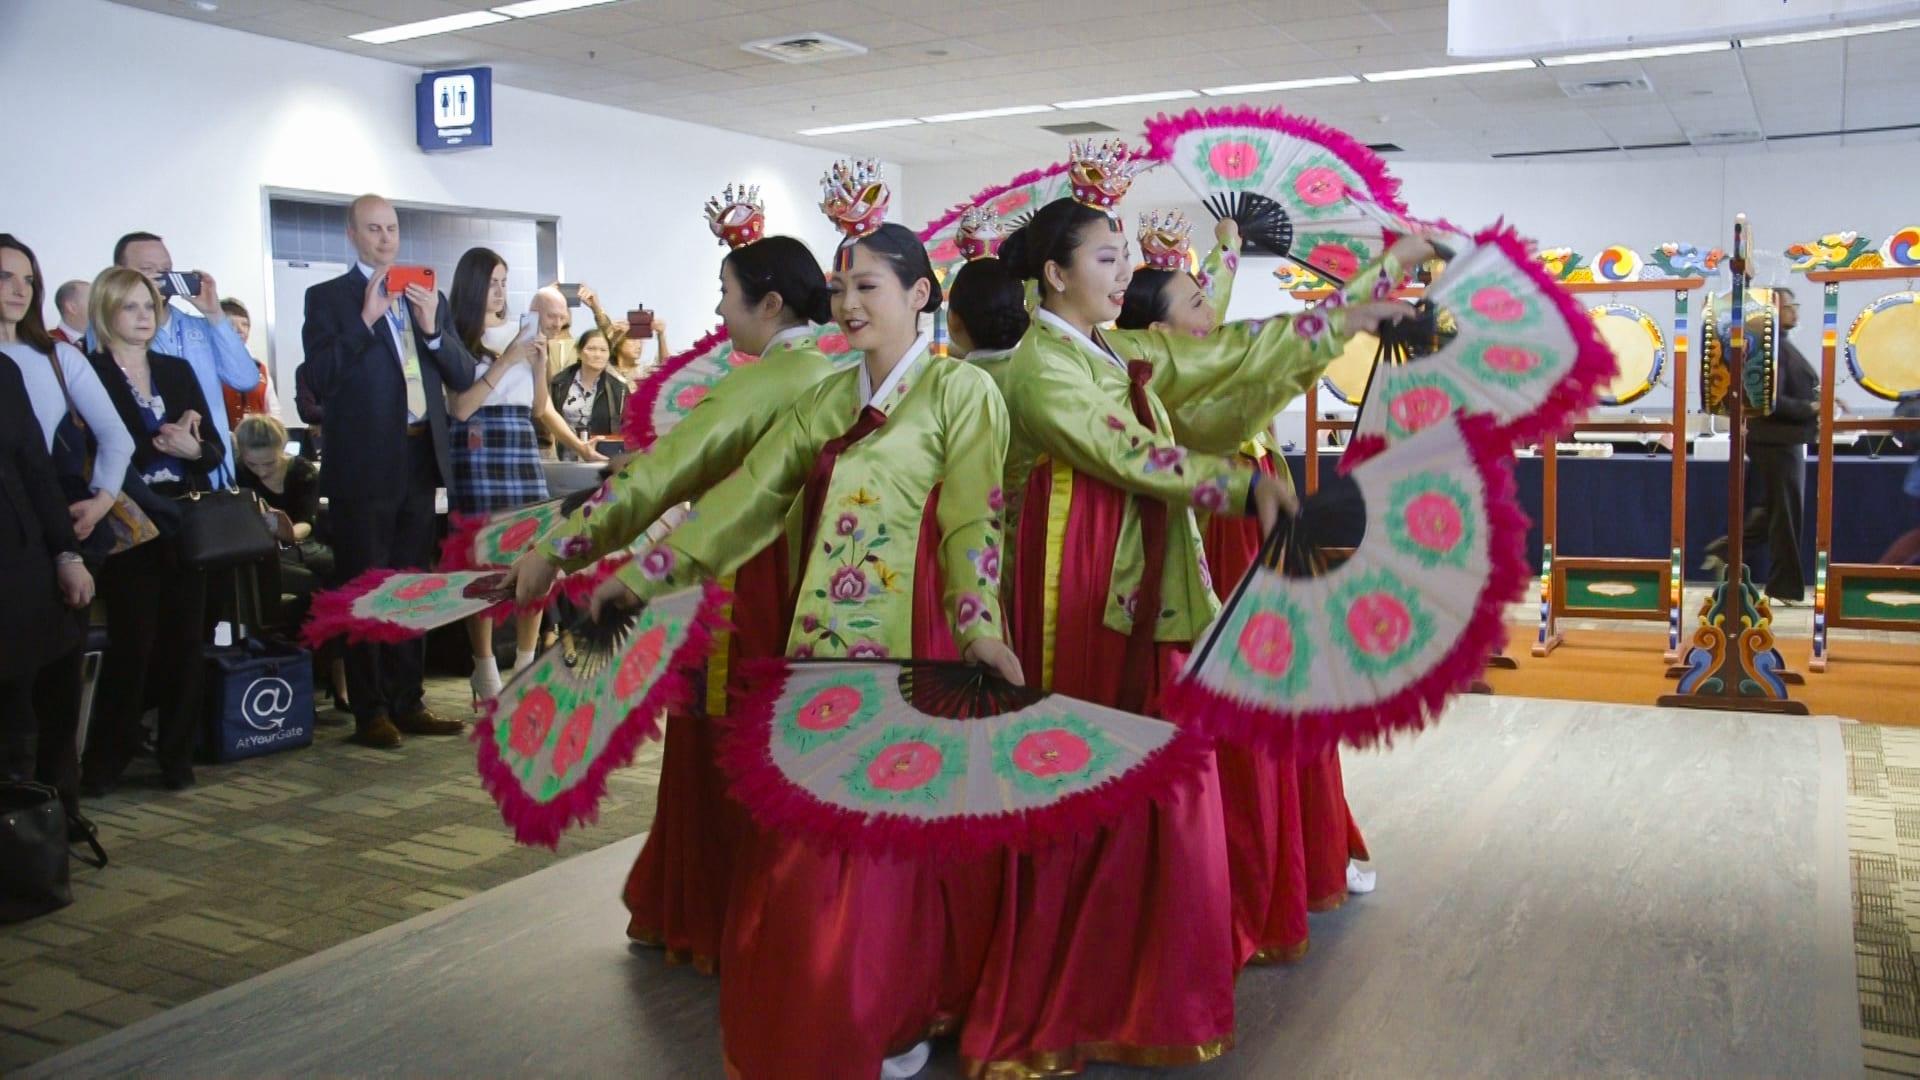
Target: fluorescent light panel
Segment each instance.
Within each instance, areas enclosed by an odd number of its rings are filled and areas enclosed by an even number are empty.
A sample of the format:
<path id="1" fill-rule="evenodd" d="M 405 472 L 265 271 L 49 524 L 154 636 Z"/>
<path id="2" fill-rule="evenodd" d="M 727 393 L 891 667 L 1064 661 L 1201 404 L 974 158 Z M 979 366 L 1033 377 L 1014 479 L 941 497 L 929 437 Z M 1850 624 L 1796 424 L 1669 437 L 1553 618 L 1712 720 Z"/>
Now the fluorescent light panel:
<path id="1" fill-rule="evenodd" d="M 518 2 L 492 7 L 494 12 L 516 18 L 526 18 L 612 3 L 615 0 L 522 0 Z"/>
<path id="2" fill-rule="evenodd" d="M 805 136 L 819 136 L 886 129 L 921 124 L 921 120 L 913 118 L 896 118 L 798 130 L 797 134 Z"/>
<path id="3" fill-rule="evenodd" d="M 1357 77 L 1350 75 L 1302 78 L 1259 83 L 1242 84 L 1201 89 L 1200 93 L 1209 96 L 1223 96 L 1242 95 L 1340 85 L 1358 84 L 1361 80 Z"/>
<path id="4" fill-rule="evenodd" d="M 1576 65 L 1724 51 L 1732 49 L 1731 41 L 1718 40 L 1686 44 L 1549 57 L 1542 58 L 1541 63 L 1548 67 Z"/>
<path id="5" fill-rule="evenodd" d="M 1190 90 L 1171 90 L 1165 91 L 1066 101 L 1053 103 L 1055 109 L 1068 110 L 1185 99 L 1199 97 L 1198 91 Z"/>
<path id="6" fill-rule="evenodd" d="M 1039 104 L 1014 106 L 941 114 L 919 118 L 922 123 L 934 124 L 1023 115 L 1054 111 L 1054 106 Z"/>
<path id="7" fill-rule="evenodd" d="M 1528 59 L 1500 61 L 1366 73 L 1360 77 L 1365 81 L 1371 83 L 1399 81 L 1530 69 L 1536 66 L 1536 61 Z"/>
<path id="8" fill-rule="evenodd" d="M 423 37 L 469 29 L 509 21 L 509 16 L 487 11 L 475 11 L 398 25 L 351 35 L 351 39 L 371 44 L 382 45 Z"/>
<path id="9" fill-rule="evenodd" d="M 1746 48 L 1801 43 L 1920 28 L 1920 18 L 1879 23 L 1867 24 L 1856 26 L 1740 39 L 1739 46 Z"/>

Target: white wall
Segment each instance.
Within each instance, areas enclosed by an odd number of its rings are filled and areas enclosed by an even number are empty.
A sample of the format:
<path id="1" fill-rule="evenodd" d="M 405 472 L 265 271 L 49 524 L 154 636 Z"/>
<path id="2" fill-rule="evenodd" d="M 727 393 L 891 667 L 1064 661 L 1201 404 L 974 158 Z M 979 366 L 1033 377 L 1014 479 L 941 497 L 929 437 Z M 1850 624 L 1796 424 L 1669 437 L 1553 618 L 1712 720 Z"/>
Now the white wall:
<path id="1" fill-rule="evenodd" d="M 0 58 L 21 152 L 10 156 L 0 194 L 0 231 L 12 231 L 36 249 L 50 282 L 91 277 L 109 262 L 114 239 L 141 228 L 166 236 L 177 263 L 213 273 L 222 289 L 260 312 L 268 295 L 263 190 L 267 187 L 347 194 L 375 191 L 397 200 L 557 216 L 563 274 L 597 287 L 613 310 L 642 299 L 667 322 L 674 345 L 683 346 L 713 327 L 720 249 L 706 227 L 702 205 L 730 179 L 758 182 L 767 200 L 770 230 L 799 236 L 825 258 L 837 237 L 816 207 L 818 178 L 835 157 L 828 152 L 496 85 L 493 148 L 429 156 L 415 146 L 412 101 L 418 70 L 92 0 L 0 0 Z M 254 352 L 266 356 L 267 328 L 255 318 Z"/>

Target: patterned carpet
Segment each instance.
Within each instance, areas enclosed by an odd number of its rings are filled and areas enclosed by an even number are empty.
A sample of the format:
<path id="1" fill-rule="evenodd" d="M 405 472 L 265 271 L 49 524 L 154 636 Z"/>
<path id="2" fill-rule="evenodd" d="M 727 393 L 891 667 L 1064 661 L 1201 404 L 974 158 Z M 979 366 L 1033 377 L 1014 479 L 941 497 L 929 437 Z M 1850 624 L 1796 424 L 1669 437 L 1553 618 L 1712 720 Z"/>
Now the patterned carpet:
<path id="1" fill-rule="evenodd" d="M 555 861 L 640 832 L 650 824 L 658 780 L 659 744 L 644 748 L 634 766 L 613 775 L 598 825 L 569 833 L 558 852 L 515 845 L 475 777 L 473 748 L 465 738 L 412 738 L 396 753 L 360 748 L 344 741 L 352 723 L 339 713 L 322 712 L 314 747 L 227 766 L 198 766 L 199 787 L 180 793 L 164 792 L 151 765 L 136 765 L 115 795 L 88 805 L 113 862 L 105 872 L 75 864 L 75 905 L 34 921 L 0 928 L 0 1075 L 116 1028 L 329 947 L 520 877 Z M 443 716 L 467 716 L 465 679 L 431 683 L 428 700 Z M 616 904 L 620 881 L 606 882 L 607 902 Z"/>
<path id="2" fill-rule="evenodd" d="M 0 929 L 0 1074 L 219 988 L 519 877 L 553 862 L 633 834 L 649 824 L 659 769 L 658 745 L 645 748 L 635 766 L 614 775 L 599 825 L 571 833 L 557 853 L 514 846 L 473 776 L 471 748 L 464 739 L 413 739 L 397 754 L 361 749 L 343 741 L 351 726 L 338 714 L 323 714 L 315 748 L 231 766 L 202 766 L 198 788 L 174 795 L 136 772 L 122 790 L 92 808 L 114 862 L 106 872 L 75 866 L 75 905 L 32 922 Z M 1849 767 L 1848 823 L 1860 1005 L 1868 1075 L 1920 1075 L 1920 729 L 1847 724 L 1843 729 Z M 465 682 L 440 679 L 429 692 L 436 709 L 460 716 Z M 619 881 L 607 881 L 607 903 L 616 903 Z"/>

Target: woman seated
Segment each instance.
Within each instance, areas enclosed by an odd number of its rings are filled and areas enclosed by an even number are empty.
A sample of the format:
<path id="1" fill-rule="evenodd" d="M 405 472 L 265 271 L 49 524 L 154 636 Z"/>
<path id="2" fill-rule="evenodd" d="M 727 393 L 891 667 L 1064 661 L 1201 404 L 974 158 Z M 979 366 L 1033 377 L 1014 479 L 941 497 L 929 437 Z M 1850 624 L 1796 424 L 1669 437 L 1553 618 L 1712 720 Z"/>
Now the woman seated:
<path id="1" fill-rule="evenodd" d="M 257 414 L 244 417 L 234 431 L 235 450 L 242 467 L 237 471 L 240 487 L 256 493 L 270 509 L 270 526 L 280 545 L 276 582 L 269 578 L 272 595 L 293 597 L 288 622 L 303 622 L 314 588 L 330 582 L 334 568 L 333 550 L 316 536 L 315 530 L 319 507 L 318 468 L 314 463 L 287 454 L 288 433 L 283 423 L 271 415 Z"/>

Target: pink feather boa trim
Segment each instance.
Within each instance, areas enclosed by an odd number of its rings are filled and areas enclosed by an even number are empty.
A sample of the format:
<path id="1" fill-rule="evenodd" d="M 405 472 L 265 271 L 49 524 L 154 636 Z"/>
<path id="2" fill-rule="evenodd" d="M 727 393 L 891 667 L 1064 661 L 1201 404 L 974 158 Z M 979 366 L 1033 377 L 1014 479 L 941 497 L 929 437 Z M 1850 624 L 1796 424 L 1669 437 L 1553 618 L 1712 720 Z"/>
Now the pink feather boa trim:
<path id="1" fill-rule="evenodd" d="M 478 534 L 490 519 L 490 515 L 449 512 L 449 533 L 441 543 L 439 569 L 446 571 L 459 571 L 483 568 L 473 557 L 473 547 Z"/>
<path id="2" fill-rule="evenodd" d="M 727 340 L 726 328 L 722 326 L 714 329 L 686 349 L 656 366 L 629 394 L 622 423 L 623 432 L 631 450 L 642 451 L 650 449 L 657 438 L 653 416 L 667 381 L 704 356 L 715 346 Z"/>
<path id="3" fill-rule="evenodd" d="M 1464 417 L 1459 421 L 1487 495 L 1489 576 L 1458 639 L 1426 674 L 1391 696 L 1371 705 L 1295 713 L 1242 702 L 1181 675 L 1165 693 L 1163 702 L 1166 715 L 1198 733 L 1238 744 L 1306 757 L 1316 755 L 1341 742 L 1361 748 L 1390 743 L 1397 732 L 1420 730 L 1435 719 L 1450 698 L 1467 690 L 1482 671 L 1488 658 L 1503 644 L 1505 608 L 1524 594 L 1531 574 L 1524 555 L 1528 520 L 1517 502 L 1509 463 L 1511 447 L 1487 417 Z"/>
<path id="4" fill-rule="evenodd" d="M 1143 804 L 1167 802 L 1193 787 L 1210 761 L 1211 748 L 1207 740 L 1179 731 L 1167 745 L 1125 773 L 1045 807 L 988 816 L 976 815 L 926 822 L 895 814 L 861 812 L 831 805 L 792 783 L 772 760 L 774 708 L 792 668 L 785 660 L 762 658 L 742 665 L 750 689 L 738 695 L 718 757 L 734 798 L 747 807 L 759 824 L 773 832 L 792 834 L 825 852 L 936 863 L 963 861 L 1003 850 L 1034 851 L 1105 827 Z"/>
<path id="5" fill-rule="evenodd" d="M 688 634 L 663 667 L 663 674 L 619 723 L 600 754 L 589 765 L 580 780 L 548 802 L 537 801 L 525 791 L 500 753 L 495 734 L 497 698 L 487 700 L 469 738 L 477 745 L 478 771 L 484 788 L 493 797 L 518 843 L 555 848 L 563 831 L 575 823 L 590 824 L 597 820 L 598 806 L 605 794 L 609 773 L 628 764 L 641 743 L 662 736 L 659 718 L 666 710 L 687 706 L 705 680 L 698 674 L 712 647 L 717 632 L 725 627 L 721 613 L 732 596 L 718 585 L 707 583 Z"/>
<path id="6" fill-rule="evenodd" d="M 1005 183 L 988 187 L 976 193 L 967 201 L 957 204 L 922 228 L 916 235 L 922 243 L 927 243 L 942 230 L 954 223 L 969 209 L 983 205 L 1013 190 L 1066 172 L 1070 167 L 1069 162 L 1059 162 L 1046 167 L 1021 173 Z"/>
<path id="7" fill-rule="evenodd" d="M 1232 126 L 1259 127 L 1319 143 L 1325 147 L 1360 176 L 1372 201 L 1403 215 L 1407 209 L 1398 197 L 1400 182 L 1393 176 L 1383 158 L 1346 132 L 1312 118 L 1296 115 L 1276 107 L 1240 106 L 1189 110 L 1175 117 L 1162 113 L 1147 121 L 1145 131 L 1150 159 L 1162 162 L 1171 161 L 1173 143 L 1182 135 L 1199 129 Z"/>
<path id="8" fill-rule="evenodd" d="M 1578 299 L 1549 273 L 1533 255 L 1533 246 L 1512 228 L 1499 223 L 1474 235 L 1476 244 L 1494 244 L 1552 302 L 1574 338 L 1577 352 L 1574 364 L 1541 405 L 1527 415 L 1510 420 L 1499 429 L 1509 446 L 1526 445 L 1541 439 L 1557 437 L 1569 429 L 1598 402 L 1600 391 L 1617 374 L 1617 359 L 1600 336 L 1594 322 Z"/>
<path id="9" fill-rule="evenodd" d="M 308 648 L 317 650 L 329 640 L 340 637 L 359 643 L 392 644 L 413 640 L 428 632 L 356 615 L 351 608 L 357 600 L 372 592 L 396 575 L 429 572 L 416 568 L 403 569 L 378 568 L 367 570 L 341 587 L 314 593 L 307 621 L 301 628 L 301 640 Z M 497 623 L 504 621 L 515 609 L 511 601 L 503 601 L 482 611 Z"/>

